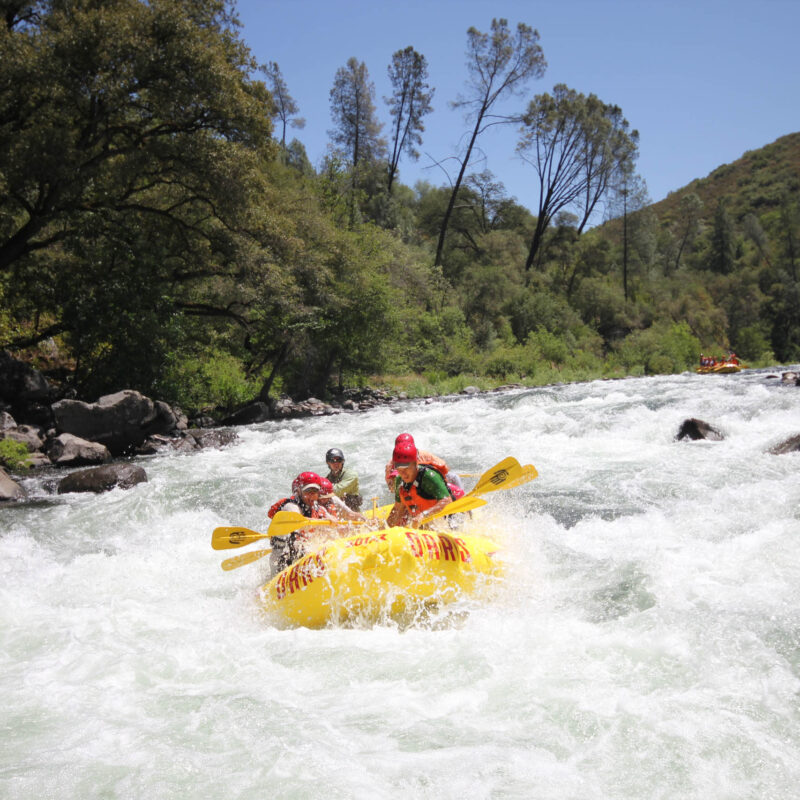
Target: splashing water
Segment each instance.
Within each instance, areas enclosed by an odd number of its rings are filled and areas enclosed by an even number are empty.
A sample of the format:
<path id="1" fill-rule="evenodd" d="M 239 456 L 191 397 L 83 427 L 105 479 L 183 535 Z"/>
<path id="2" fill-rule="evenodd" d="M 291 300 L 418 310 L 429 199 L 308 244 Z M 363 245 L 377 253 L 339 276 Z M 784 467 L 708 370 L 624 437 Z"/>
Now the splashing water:
<path id="1" fill-rule="evenodd" d="M 140 459 L 150 482 L 99 496 L 47 494 L 39 478 L 25 485 L 38 501 L 0 510 L 0 798 L 370 797 L 671 798 L 786 798 L 798 796 L 800 757 L 800 454 L 770 456 L 769 447 L 800 431 L 800 390 L 750 372 L 729 376 L 675 376 L 541 388 L 244 428 L 236 445 L 224 450 Z M 265 561 L 224 573 L 209 538 L 216 525 L 239 524 L 263 531 L 266 510 L 301 469 L 324 470 L 324 451 L 339 446 L 360 475 L 363 496 L 389 503 L 382 472 L 397 432 L 412 431 L 419 445 L 445 457 L 458 472 L 478 474 L 509 454 L 538 468 L 541 477 L 524 487 L 491 494 L 475 520 L 506 546 L 510 572 L 495 602 L 467 601 L 439 624 L 283 631 L 266 626 L 257 614 L 256 589 L 265 578 Z M 686 417 L 701 417 L 726 434 L 722 442 L 675 442 L 675 434 Z"/>

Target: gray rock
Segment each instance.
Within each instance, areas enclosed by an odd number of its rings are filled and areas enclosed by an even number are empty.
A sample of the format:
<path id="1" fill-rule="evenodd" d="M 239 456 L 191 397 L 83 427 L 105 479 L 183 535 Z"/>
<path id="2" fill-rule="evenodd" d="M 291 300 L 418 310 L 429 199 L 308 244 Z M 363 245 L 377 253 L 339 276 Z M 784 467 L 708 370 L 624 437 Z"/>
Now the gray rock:
<path id="1" fill-rule="evenodd" d="M 14 501 L 24 499 L 26 495 L 24 489 L 8 476 L 8 474 L 0 467 L 0 502 Z"/>
<path id="2" fill-rule="evenodd" d="M 779 444 L 770 448 L 768 452 L 775 455 L 788 454 L 788 453 L 800 451 L 800 433 L 791 437 Z"/>
<path id="3" fill-rule="evenodd" d="M 268 404 L 260 401 L 257 401 L 237 411 L 222 421 L 221 425 L 240 425 L 257 424 L 266 421 L 270 419 L 270 408 Z"/>
<path id="4" fill-rule="evenodd" d="M 142 443 L 148 436 L 159 433 L 168 433 L 175 430 L 179 421 L 178 417 L 166 403 L 154 402 L 137 391 L 125 390 L 111 395 L 103 396 L 95 404 L 74 400 L 62 400 L 52 405 L 56 429 L 61 433 L 70 433 L 87 440 L 103 443 L 113 455 L 121 455 Z"/>
<path id="5" fill-rule="evenodd" d="M 128 463 L 118 462 L 101 466 L 74 472 L 62 479 L 58 484 L 57 491 L 60 494 L 72 492 L 93 492 L 98 493 L 110 490 L 117 487 L 127 489 L 139 483 L 148 481 L 145 471 L 142 467 Z"/>
<path id="6" fill-rule="evenodd" d="M 16 441 L 25 445 L 30 453 L 40 450 L 44 446 L 44 441 L 41 435 L 41 431 L 37 427 L 26 425 L 21 425 L 13 428 L 0 431 L 0 439 L 10 439 Z"/>
<path id="7" fill-rule="evenodd" d="M 112 457 L 109 451 L 102 443 L 89 441 L 68 433 L 63 433 L 48 442 L 47 453 L 51 463 L 61 466 L 79 466 L 105 463 Z"/>
<path id="8" fill-rule="evenodd" d="M 48 382 L 40 372 L 24 362 L 15 359 L 6 351 L 0 351 L 0 397 L 9 401 L 13 404 L 23 401 L 30 401 L 49 400 L 51 393 L 51 388 Z"/>

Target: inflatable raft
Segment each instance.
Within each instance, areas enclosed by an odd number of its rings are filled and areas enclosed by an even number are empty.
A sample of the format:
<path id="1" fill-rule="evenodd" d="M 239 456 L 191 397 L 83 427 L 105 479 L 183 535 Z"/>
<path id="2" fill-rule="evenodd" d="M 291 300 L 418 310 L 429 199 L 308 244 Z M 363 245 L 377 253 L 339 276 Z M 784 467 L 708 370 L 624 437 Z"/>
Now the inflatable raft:
<path id="1" fill-rule="evenodd" d="M 484 536 L 418 530 L 396 527 L 330 541 L 276 575 L 259 590 L 263 608 L 271 623 L 283 627 L 321 628 L 331 624 L 370 624 L 386 619 L 398 621 L 412 619 L 422 610 L 453 602 L 463 596 L 483 596 L 503 573 L 498 543 Z"/>
<path id="2" fill-rule="evenodd" d="M 740 372 L 744 367 L 744 365 L 735 363 L 724 362 L 709 366 L 703 366 L 697 367 L 696 372 L 700 374 L 730 374 Z"/>

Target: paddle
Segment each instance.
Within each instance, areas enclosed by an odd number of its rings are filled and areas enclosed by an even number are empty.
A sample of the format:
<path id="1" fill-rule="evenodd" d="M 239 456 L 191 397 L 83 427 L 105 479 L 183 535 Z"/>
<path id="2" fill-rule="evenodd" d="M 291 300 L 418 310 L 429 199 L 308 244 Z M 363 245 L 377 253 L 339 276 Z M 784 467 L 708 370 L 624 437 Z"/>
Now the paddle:
<path id="1" fill-rule="evenodd" d="M 260 550 L 252 551 L 225 560 L 220 564 L 223 570 L 229 571 L 249 563 L 251 563 L 269 554 L 271 551 L 269 548 Z"/>
<path id="2" fill-rule="evenodd" d="M 517 462 L 517 464 L 508 469 L 499 471 L 495 470 L 494 474 L 488 478 L 483 486 L 480 482 L 467 495 L 481 495 L 501 489 L 505 490 L 523 485 L 538 477 L 538 472 L 533 465 L 520 466 Z"/>
<path id="3" fill-rule="evenodd" d="M 487 501 L 479 497 L 466 495 L 453 501 L 437 512 L 425 517 L 424 522 L 426 524 L 432 520 L 453 514 L 470 511 L 487 504 Z"/>
<path id="4" fill-rule="evenodd" d="M 266 534 L 237 526 L 224 526 L 216 528 L 212 534 L 212 548 L 217 550 L 239 548 L 264 538 L 285 536 L 302 527 L 338 524 L 339 521 L 307 518 L 297 512 L 287 511 L 279 511 L 274 516 Z"/>
<path id="5" fill-rule="evenodd" d="M 475 486 L 466 496 L 475 496 L 519 485 L 516 481 L 523 475 L 523 469 L 515 458 L 507 457 L 481 475 Z"/>

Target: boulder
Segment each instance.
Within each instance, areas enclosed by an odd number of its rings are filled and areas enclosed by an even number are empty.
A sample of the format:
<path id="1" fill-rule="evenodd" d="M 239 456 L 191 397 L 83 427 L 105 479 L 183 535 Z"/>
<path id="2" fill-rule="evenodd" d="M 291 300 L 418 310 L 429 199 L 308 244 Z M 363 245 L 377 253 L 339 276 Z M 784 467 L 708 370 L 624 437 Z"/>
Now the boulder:
<path id="1" fill-rule="evenodd" d="M 191 429 L 186 431 L 181 431 L 179 436 L 170 437 L 162 435 L 156 435 L 149 437 L 141 446 L 136 449 L 137 454 L 144 455 L 151 455 L 170 450 L 180 453 L 188 453 L 207 448 L 221 448 L 235 441 L 238 437 L 235 431 L 226 429 Z"/>
<path id="2" fill-rule="evenodd" d="M 33 426 L 25 425 L 18 426 L 0 431 L 0 439 L 11 439 L 25 445 L 29 452 L 34 452 L 39 450 L 43 447 L 44 443 L 40 429 Z"/>
<path id="3" fill-rule="evenodd" d="M 40 372 L 24 362 L 14 359 L 8 351 L 0 351 L 0 399 L 6 400 L 15 406 L 28 401 L 48 401 L 51 396 L 51 388 L 48 382 Z"/>
<path id="4" fill-rule="evenodd" d="M 58 484 L 57 491 L 60 494 L 71 492 L 93 492 L 98 493 L 110 490 L 117 487 L 127 489 L 139 483 L 148 481 L 145 470 L 139 466 L 123 462 L 119 462 L 74 472 L 62 479 Z"/>
<path id="5" fill-rule="evenodd" d="M 689 418 L 683 422 L 676 436 L 677 440 L 687 439 L 696 440 L 701 440 L 720 441 L 724 439 L 724 435 L 718 430 L 705 421 L 694 418 Z"/>
<path id="6" fill-rule="evenodd" d="M 768 452 L 777 455 L 800 451 L 800 433 L 789 438 L 781 443 L 770 448 Z"/>
<path id="7" fill-rule="evenodd" d="M 230 444 L 238 438 L 236 431 L 221 429 L 212 429 L 210 430 L 191 430 L 186 432 L 186 439 L 193 439 L 197 449 L 212 448 L 221 448 Z"/>
<path id="8" fill-rule="evenodd" d="M 122 455 L 139 445 L 150 435 L 173 432 L 182 421 L 168 405 L 160 401 L 154 402 L 137 391 L 124 390 L 114 394 L 103 396 L 95 404 L 67 399 L 59 401 L 52 406 L 56 429 L 60 433 L 70 433 L 86 440 L 103 443 L 114 456 Z"/>
<path id="9" fill-rule="evenodd" d="M 16 422 L 12 416 L 6 411 L 0 411 L 0 431 L 16 428 L 17 426 Z"/>
<path id="10" fill-rule="evenodd" d="M 221 425 L 245 425 L 261 423 L 270 419 L 270 409 L 268 404 L 260 401 L 257 401 L 238 410 L 228 417 L 222 420 Z"/>
<path id="11" fill-rule="evenodd" d="M 47 454 L 51 462 L 59 466 L 81 466 L 105 463 L 110 460 L 111 455 L 106 446 L 97 442 L 92 442 L 68 433 L 62 433 L 48 442 Z"/>
<path id="12" fill-rule="evenodd" d="M 800 385 L 800 374 L 794 371 L 788 371 L 781 374 L 781 382 L 785 384 L 796 385 Z"/>
<path id="13" fill-rule="evenodd" d="M 314 416 L 330 415 L 340 413 L 340 409 L 332 406 L 316 398 L 311 397 L 303 401 L 294 402 L 291 398 L 283 397 L 272 401 L 270 405 L 270 412 L 271 418 L 280 419 Z"/>
<path id="14" fill-rule="evenodd" d="M 26 494 L 23 488 L 10 478 L 4 469 L 0 468 L 0 503 L 10 501 L 20 500 L 25 498 Z"/>

